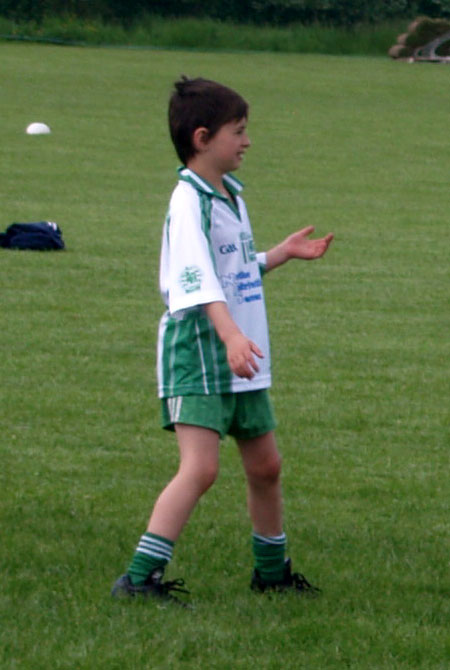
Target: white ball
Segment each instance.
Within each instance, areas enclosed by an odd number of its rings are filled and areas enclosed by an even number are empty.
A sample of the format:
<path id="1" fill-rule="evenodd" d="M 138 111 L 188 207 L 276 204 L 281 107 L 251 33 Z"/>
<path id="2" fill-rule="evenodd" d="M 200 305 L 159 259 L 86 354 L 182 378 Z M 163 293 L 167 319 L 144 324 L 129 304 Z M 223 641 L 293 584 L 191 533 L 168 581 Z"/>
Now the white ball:
<path id="1" fill-rule="evenodd" d="M 26 133 L 30 135 L 49 134 L 51 131 L 49 127 L 49 126 L 44 123 L 36 122 L 29 124 L 26 129 Z"/>

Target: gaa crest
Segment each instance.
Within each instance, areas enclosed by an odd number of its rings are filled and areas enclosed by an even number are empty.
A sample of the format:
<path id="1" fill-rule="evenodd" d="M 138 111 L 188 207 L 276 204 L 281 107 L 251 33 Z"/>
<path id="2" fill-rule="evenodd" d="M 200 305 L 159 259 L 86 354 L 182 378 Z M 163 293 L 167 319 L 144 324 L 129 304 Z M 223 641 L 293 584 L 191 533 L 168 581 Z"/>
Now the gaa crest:
<path id="1" fill-rule="evenodd" d="M 180 283 L 185 292 L 185 293 L 189 293 L 200 290 L 201 286 L 201 282 L 203 274 L 200 268 L 196 266 L 189 266 L 184 269 L 179 278 Z"/>

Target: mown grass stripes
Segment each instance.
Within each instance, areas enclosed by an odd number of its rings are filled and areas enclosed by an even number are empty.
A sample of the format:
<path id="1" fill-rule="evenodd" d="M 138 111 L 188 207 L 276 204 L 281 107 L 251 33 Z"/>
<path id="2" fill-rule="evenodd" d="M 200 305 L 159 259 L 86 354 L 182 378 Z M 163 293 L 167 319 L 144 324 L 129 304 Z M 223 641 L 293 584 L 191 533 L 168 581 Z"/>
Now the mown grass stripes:
<path id="1" fill-rule="evenodd" d="M 448 297 L 449 269 L 445 254 L 450 206 L 448 140 L 448 68 L 394 63 L 386 59 L 260 54 L 214 54 L 62 48 L 2 43 L 0 178 L 3 228 L 13 221 L 54 220 L 61 225 L 68 251 L 49 254 L 2 251 L 0 486 L 2 592 L 0 596 L 1 668 L 97 668 L 250 668 L 258 658 L 265 668 L 445 670 L 448 663 L 448 589 Z M 127 566 L 154 499 L 178 466 L 175 439 L 160 428 L 155 369 L 157 324 L 164 307 L 158 292 L 158 264 L 162 226 L 178 163 L 166 129 L 166 103 L 174 80 L 183 72 L 215 78 L 239 90 L 250 102 L 249 133 L 253 144 L 240 171 L 258 250 L 263 250 L 299 226 L 314 224 L 318 235 L 332 230 L 336 237 L 326 258 L 316 263 L 290 264 L 263 278 L 270 320 L 274 373 L 273 399 L 279 423 L 277 435 L 283 458 L 286 529 L 293 566 L 324 591 L 318 600 L 259 598 L 248 589 L 252 569 L 251 528 L 245 506 L 245 479 L 231 439 L 222 445 L 220 478 L 198 507 L 177 546 L 167 577 L 184 577 L 196 608 L 190 613 L 110 601 L 109 589 Z M 48 122 L 53 133 L 42 138 L 24 135 L 28 122 Z"/>

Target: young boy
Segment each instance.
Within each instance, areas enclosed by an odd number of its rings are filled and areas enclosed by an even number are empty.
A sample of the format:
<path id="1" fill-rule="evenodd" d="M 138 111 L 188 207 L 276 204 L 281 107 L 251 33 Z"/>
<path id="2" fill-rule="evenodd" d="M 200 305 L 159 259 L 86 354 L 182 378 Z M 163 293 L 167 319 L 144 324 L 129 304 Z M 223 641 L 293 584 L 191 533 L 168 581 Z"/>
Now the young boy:
<path id="1" fill-rule="evenodd" d="M 214 482 L 218 473 L 220 440 L 228 433 L 236 439 L 248 483 L 248 508 L 253 527 L 253 548 L 255 564 L 250 586 L 256 591 L 293 589 L 299 592 L 316 591 L 302 575 L 291 572 L 290 560 L 285 558 L 286 537 L 283 530 L 280 473 L 281 461 L 274 435 L 275 420 L 268 393 L 271 382 L 269 340 L 261 275 L 294 258 L 315 259 L 325 254 L 333 235 L 315 240 L 308 239 L 314 228 L 308 227 L 290 236 L 266 253 L 255 254 L 251 228 L 244 203 L 239 194 L 243 185 L 230 173 L 238 168 L 250 143 L 247 132 L 248 105 L 236 92 L 213 81 L 183 77 L 176 85 L 169 104 L 169 122 L 171 137 L 183 167 L 179 169 L 179 181 L 172 195 L 163 233 L 160 272 L 161 291 L 167 310 L 160 321 L 158 344 L 158 387 L 162 405 L 163 427 L 176 432 L 180 456 L 178 472 L 161 493 L 153 509 L 148 526 L 137 547 L 127 573 L 118 579 L 112 590 L 112 596 L 153 596 L 174 600 L 170 591 L 183 591 L 183 580 L 162 582 L 164 567 L 171 559 L 174 546 L 198 500 Z"/>

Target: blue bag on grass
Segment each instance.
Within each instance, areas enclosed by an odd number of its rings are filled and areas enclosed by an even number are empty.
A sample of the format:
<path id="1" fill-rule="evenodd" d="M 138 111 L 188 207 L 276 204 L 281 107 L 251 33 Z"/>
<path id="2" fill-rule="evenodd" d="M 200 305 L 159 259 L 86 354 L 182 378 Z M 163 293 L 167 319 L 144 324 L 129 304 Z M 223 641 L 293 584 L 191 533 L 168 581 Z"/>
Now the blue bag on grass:
<path id="1" fill-rule="evenodd" d="M 61 250 L 65 248 L 61 230 L 55 222 L 42 221 L 35 223 L 14 223 L 9 226 L 4 233 L 0 233 L 0 247 L 12 249 L 29 250 Z"/>

